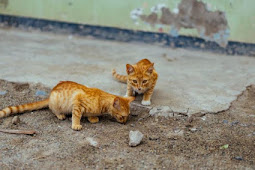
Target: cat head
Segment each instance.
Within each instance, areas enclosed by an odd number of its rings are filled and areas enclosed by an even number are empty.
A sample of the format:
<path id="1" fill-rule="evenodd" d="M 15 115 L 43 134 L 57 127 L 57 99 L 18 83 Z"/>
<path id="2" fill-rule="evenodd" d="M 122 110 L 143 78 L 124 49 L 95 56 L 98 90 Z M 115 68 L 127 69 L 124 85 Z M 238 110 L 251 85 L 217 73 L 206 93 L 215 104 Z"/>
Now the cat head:
<path id="1" fill-rule="evenodd" d="M 152 63 L 150 64 L 145 66 L 139 67 L 136 65 L 132 65 L 128 64 L 126 65 L 126 69 L 128 76 L 128 81 L 131 85 L 134 91 L 135 91 L 140 94 L 145 92 L 150 86 L 151 77 L 154 69 L 154 63 Z"/>
<path id="2" fill-rule="evenodd" d="M 126 122 L 128 119 L 128 117 L 130 113 L 130 103 L 136 98 L 134 97 L 115 97 L 113 102 L 111 111 L 112 115 L 118 122 L 122 123 L 126 123 Z"/>

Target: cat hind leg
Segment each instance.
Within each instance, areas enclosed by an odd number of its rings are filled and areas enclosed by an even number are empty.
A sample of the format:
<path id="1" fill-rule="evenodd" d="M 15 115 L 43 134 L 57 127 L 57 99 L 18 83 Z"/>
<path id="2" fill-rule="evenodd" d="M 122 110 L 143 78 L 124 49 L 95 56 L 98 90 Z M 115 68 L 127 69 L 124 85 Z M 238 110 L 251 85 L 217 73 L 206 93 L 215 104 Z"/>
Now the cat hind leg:
<path id="1" fill-rule="evenodd" d="M 58 113 L 60 112 L 53 109 L 51 109 L 54 114 L 56 115 L 59 120 L 64 120 L 66 118 L 65 114 Z"/>
<path id="2" fill-rule="evenodd" d="M 91 123 L 95 123 L 99 122 L 99 118 L 95 116 L 90 116 L 89 118 L 88 116 L 88 121 Z"/>
<path id="3" fill-rule="evenodd" d="M 63 114 L 56 114 L 57 118 L 60 120 L 65 120 L 66 118 L 67 117 Z"/>

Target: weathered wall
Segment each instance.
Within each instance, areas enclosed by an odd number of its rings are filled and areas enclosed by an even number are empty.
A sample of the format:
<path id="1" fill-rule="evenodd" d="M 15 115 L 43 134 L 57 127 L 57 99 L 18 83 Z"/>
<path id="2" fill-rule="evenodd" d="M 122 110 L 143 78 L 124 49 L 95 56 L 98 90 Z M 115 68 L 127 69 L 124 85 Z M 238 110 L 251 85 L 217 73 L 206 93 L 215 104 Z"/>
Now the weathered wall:
<path id="1" fill-rule="evenodd" d="M 164 7 L 172 13 L 177 15 L 180 9 L 178 11 L 178 6 L 182 0 L 143 0 L 139 1 L 97 0 L 21 0 L 0 0 L 0 13 L 5 14 L 31 17 L 36 18 L 40 18 L 86 24 L 108 26 L 131 29 L 148 31 L 167 32 L 167 33 L 171 32 L 173 35 L 177 33 L 171 24 L 162 25 L 161 23 L 153 25 L 140 19 L 138 21 L 131 12 L 138 8 L 142 9 L 142 14 L 146 16 L 150 15 L 154 9 L 158 6 Z M 221 15 L 220 20 L 227 23 L 220 26 L 217 24 L 224 31 L 219 34 L 207 37 L 208 41 L 212 37 L 216 39 L 220 37 L 227 38 L 229 33 L 229 40 L 245 42 L 251 43 L 255 43 L 255 12 L 254 8 L 255 4 L 255 0 L 212 0 L 202 0 L 205 4 L 202 10 L 206 10 L 209 13 L 216 12 L 212 15 Z M 201 29 L 201 27 L 196 26 L 197 22 L 183 23 L 179 22 L 180 29 L 177 34 L 196 36 L 203 36 Z M 205 29 L 204 32 L 206 35 L 206 30 L 215 29 L 208 25 L 203 25 Z M 210 15 L 196 14 L 206 21 L 205 16 L 210 16 Z M 158 16 L 161 17 L 161 8 L 158 12 Z M 195 0 L 187 0 L 191 4 Z M 224 40 L 222 45 L 224 47 Z"/>

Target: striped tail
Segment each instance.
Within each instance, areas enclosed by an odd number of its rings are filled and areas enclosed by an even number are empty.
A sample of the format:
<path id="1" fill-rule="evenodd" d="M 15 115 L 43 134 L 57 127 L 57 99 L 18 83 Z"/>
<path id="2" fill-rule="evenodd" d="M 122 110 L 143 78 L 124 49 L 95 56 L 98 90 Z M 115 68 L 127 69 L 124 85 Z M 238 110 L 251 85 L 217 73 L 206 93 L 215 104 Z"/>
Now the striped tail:
<path id="1" fill-rule="evenodd" d="M 117 74 L 115 69 L 113 69 L 112 72 L 112 76 L 117 80 L 124 83 L 127 83 L 127 76 L 123 75 Z"/>
<path id="2" fill-rule="evenodd" d="M 22 113 L 28 111 L 37 110 L 48 107 L 49 101 L 49 99 L 45 99 L 45 100 L 32 103 L 25 104 L 23 105 L 13 106 L 7 107 L 0 111 L 0 118 L 7 117 L 7 116 L 19 113 Z"/>

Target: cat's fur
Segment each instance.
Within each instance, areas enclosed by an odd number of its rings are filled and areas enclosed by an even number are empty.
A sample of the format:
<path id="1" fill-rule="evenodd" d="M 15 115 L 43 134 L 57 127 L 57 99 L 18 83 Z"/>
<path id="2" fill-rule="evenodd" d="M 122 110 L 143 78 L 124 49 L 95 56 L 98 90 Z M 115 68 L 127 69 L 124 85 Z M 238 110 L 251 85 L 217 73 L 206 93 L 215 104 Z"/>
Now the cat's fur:
<path id="1" fill-rule="evenodd" d="M 21 105 L 8 107 L 0 111 L 0 118 L 4 117 L 18 113 L 22 113 L 28 111 L 36 110 L 44 108 L 49 107 L 54 114 L 61 120 L 65 119 L 66 115 L 72 113 L 72 129 L 79 130 L 83 127 L 80 124 L 80 120 L 82 116 L 86 116 L 91 123 L 95 123 L 99 121 L 99 119 L 97 116 L 104 114 L 109 114 L 115 118 L 118 122 L 122 123 L 126 122 L 130 113 L 129 104 L 136 98 L 132 97 L 121 97 L 107 93 L 99 89 L 95 88 L 89 88 L 83 85 L 74 82 L 68 81 L 62 81 L 53 88 L 50 94 L 49 98 L 42 101 Z"/>
<path id="2" fill-rule="evenodd" d="M 127 76 L 125 75 L 120 75 L 116 73 L 115 69 L 114 68 L 112 74 L 114 78 L 121 82 L 127 83 L 127 89 L 126 96 L 132 96 L 135 92 L 139 94 L 143 94 L 143 98 L 142 103 L 144 105 L 150 105 L 151 103 L 151 97 L 153 93 L 158 77 L 158 75 L 155 69 L 154 68 L 154 63 L 152 63 L 147 59 L 143 59 L 134 65 L 126 64 L 126 68 Z"/>

